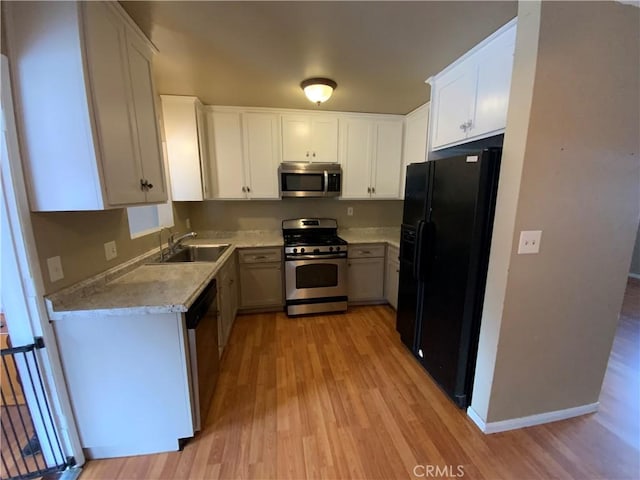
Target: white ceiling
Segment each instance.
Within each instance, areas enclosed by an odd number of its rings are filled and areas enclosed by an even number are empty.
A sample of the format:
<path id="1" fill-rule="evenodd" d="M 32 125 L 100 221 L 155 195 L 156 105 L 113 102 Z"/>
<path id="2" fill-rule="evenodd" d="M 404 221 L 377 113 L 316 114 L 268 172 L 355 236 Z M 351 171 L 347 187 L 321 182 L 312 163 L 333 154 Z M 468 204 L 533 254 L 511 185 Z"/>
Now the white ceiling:
<path id="1" fill-rule="evenodd" d="M 351 2 L 124 2 L 120 3 L 160 50 L 155 62 L 156 87 L 161 94 L 196 95 L 206 104 L 274 107 L 405 114 L 430 98 L 425 79 L 439 71 L 517 14 L 517 1 L 431 2 L 427 1 Z M 299 85 L 302 80 L 314 76 L 330 77 L 338 83 L 334 96 L 320 107 L 315 107 L 305 98 Z"/>

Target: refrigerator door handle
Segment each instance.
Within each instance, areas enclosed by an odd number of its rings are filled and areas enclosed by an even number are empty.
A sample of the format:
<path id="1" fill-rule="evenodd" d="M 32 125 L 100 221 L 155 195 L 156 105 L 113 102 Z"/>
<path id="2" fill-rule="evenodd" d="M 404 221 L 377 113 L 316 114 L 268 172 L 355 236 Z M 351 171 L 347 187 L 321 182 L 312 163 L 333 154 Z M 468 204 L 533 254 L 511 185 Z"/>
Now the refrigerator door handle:
<path id="1" fill-rule="evenodd" d="M 414 279 L 419 280 L 421 274 L 422 252 L 422 244 L 425 222 L 423 221 L 419 221 L 417 229 L 414 247 L 414 252 L 413 275 Z"/>

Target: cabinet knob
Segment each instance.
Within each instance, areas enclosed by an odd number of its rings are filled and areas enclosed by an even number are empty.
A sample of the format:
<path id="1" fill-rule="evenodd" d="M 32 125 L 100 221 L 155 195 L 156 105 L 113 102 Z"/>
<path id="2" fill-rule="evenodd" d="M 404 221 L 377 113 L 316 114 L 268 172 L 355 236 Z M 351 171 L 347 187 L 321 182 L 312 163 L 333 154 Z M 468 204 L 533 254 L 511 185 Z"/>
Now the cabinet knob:
<path id="1" fill-rule="evenodd" d="M 316 157 L 316 153 L 314 151 L 312 155 L 314 157 Z"/>
<path id="2" fill-rule="evenodd" d="M 371 187 L 368 187 L 367 190 L 368 193 L 371 193 Z"/>
<path id="3" fill-rule="evenodd" d="M 466 131 L 466 123 L 464 123 L 460 125 L 459 128 L 464 131 Z"/>
<path id="4" fill-rule="evenodd" d="M 242 190 L 243 193 L 246 192 L 246 187 L 244 186 L 243 185 Z"/>
<path id="5" fill-rule="evenodd" d="M 251 191 L 250 187 L 246 187 L 247 192 L 251 192 Z"/>
<path id="6" fill-rule="evenodd" d="M 472 120 L 468 120 L 466 123 L 466 126 L 468 130 L 472 129 L 472 124 L 473 126 Z"/>
<path id="7" fill-rule="evenodd" d="M 309 157 L 309 153 L 308 150 L 306 153 L 306 157 Z"/>
<path id="8" fill-rule="evenodd" d="M 375 187 L 372 187 L 371 189 L 371 193 L 375 193 Z"/>

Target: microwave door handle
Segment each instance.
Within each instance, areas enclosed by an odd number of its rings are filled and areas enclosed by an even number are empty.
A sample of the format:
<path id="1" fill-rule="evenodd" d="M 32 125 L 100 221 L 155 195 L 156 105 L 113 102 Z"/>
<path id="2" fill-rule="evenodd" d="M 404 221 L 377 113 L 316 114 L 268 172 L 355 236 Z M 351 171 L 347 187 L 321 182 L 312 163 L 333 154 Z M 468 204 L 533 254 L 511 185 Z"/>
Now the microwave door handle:
<path id="1" fill-rule="evenodd" d="M 324 194 L 326 195 L 328 192 L 328 171 L 326 170 L 324 170 Z"/>

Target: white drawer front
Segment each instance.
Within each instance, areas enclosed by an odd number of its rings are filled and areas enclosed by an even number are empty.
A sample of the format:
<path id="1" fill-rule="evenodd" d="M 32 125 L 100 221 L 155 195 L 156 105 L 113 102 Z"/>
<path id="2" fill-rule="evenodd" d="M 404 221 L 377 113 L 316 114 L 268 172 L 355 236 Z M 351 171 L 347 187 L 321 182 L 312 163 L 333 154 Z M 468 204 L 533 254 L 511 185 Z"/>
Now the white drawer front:
<path id="1" fill-rule="evenodd" d="M 350 244 L 348 247 L 348 258 L 362 258 L 381 257 L 385 257 L 385 245 L 379 244 L 372 244 L 356 245 Z"/>
<path id="2" fill-rule="evenodd" d="M 282 250 L 279 248 L 270 248 L 266 249 L 247 249 L 239 250 L 239 262 L 242 264 L 253 263 L 257 263 L 280 262 Z"/>

